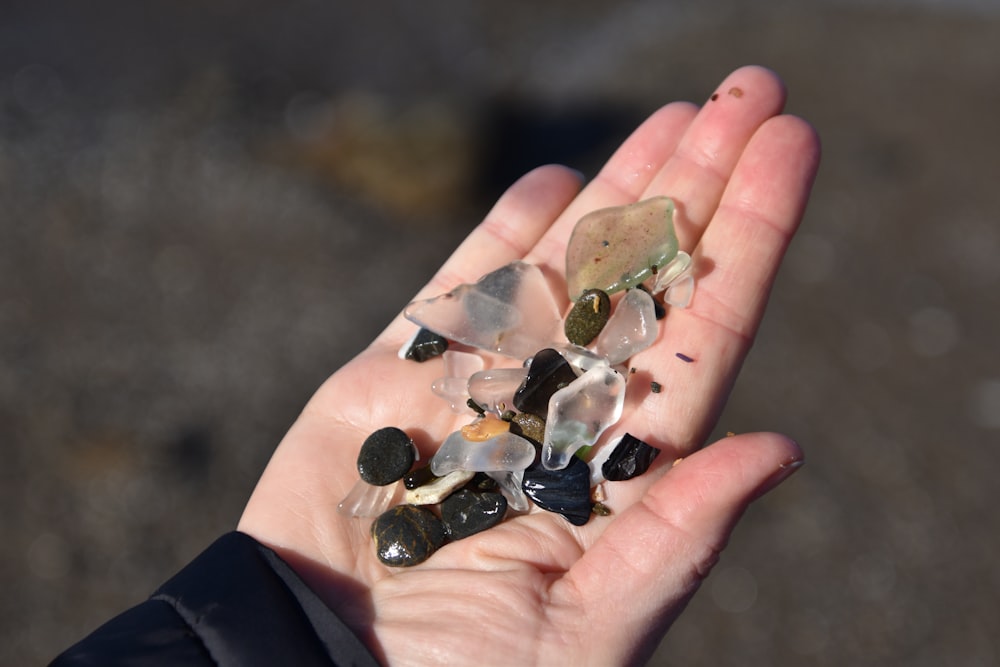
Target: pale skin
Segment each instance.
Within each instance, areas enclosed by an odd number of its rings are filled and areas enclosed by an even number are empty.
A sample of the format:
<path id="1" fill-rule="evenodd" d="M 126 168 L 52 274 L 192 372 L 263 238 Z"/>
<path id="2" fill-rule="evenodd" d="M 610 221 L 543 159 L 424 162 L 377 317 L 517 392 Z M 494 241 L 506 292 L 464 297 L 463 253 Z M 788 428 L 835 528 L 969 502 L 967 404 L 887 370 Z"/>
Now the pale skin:
<path id="1" fill-rule="evenodd" d="M 417 328 L 399 315 L 366 350 L 324 382 L 276 450 L 242 516 L 238 529 L 276 550 L 359 636 L 381 662 L 394 665 L 421 664 L 615 665 L 644 663 L 714 565 L 747 505 L 782 481 L 803 462 L 797 443 L 776 433 L 742 433 L 705 446 L 758 329 L 779 263 L 800 221 L 819 161 L 819 140 L 810 124 L 782 112 L 786 90 L 773 72 L 746 66 L 729 75 L 702 106 L 672 103 L 658 110 L 621 145 L 596 178 L 582 188 L 576 173 L 559 166 L 541 167 L 517 181 L 414 299 L 439 295 L 518 258 L 539 265 L 562 295 L 565 246 L 575 222 L 588 211 L 667 194 L 680 202 L 677 229 L 681 247 L 693 255 L 697 288 L 690 308 L 669 311 L 655 344 L 629 361 L 646 384 L 630 386 L 623 419 L 608 436 L 627 431 L 663 450 L 651 471 L 631 481 L 605 484 L 611 516 L 593 518 L 582 528 L 537 508 L 472 537 L 446 545 L 425 562 L 410 568 L 389 568 L 378 562 L 368 531 L 371 520 L 342 517 L 336 507 L 358 479 L 355 458 L 366 435 L 383 426 L 397 426 L 411 433 L 425 461 L 448 434 L 471 421 L 473 414 L 457 416 L 428 388 L 442 370 L 440 358 L 421 364 L 399 360 L 396 352 Z M 656 395 L 647 389 L 651 378 L 664 386 Z M 678 351 L 695 360 L 687 364 L 675 355 Z"/>

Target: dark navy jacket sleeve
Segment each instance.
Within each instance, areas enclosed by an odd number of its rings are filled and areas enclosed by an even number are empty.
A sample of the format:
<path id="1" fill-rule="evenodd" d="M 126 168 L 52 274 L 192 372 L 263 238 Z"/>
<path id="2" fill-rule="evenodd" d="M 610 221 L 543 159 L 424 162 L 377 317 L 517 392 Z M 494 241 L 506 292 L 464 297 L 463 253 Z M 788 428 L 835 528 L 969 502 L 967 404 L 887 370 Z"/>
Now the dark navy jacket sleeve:
<path id="1" fill-rule="evenodd" d="M 58 657 L 52 664 L 61 667 L 84 665 L 188 665 L 197 667 L 240 665 L 326 665 L 367 667 L 377 665 L 372 655 L 353 633 L 274 552 L 244 534 L 235 532 L 224 535 L 143 603 L 115 617 Z"/>

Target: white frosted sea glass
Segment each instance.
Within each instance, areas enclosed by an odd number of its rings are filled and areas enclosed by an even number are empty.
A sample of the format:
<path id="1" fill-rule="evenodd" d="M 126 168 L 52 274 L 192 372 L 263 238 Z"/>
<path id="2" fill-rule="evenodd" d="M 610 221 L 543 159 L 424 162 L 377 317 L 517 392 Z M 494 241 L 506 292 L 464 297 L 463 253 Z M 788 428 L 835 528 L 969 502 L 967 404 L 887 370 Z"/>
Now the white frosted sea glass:
<path id="1" fill-rule="evenodd" d="M 443 295 L 429 299 L 411 302 L 403 311 L 406 318 L 449 339 L 482 349 L 498 352 L 507 356 L 522 359 L 551 344 L 561 329 L 561 317 L 547 281 L 538 266 L 519 261 L 515 261 L 484 276 L 474 284 L 464 284 Z"/>
<path id="2" fill-rule="evenodd" d="M 512 408 L 514 393 L 522 383 L 527 373 L 527 368 L 506 368 L 485 370 L 475 373 L 468 379 L 468 394 L 475 402 L 487 411 L 500 415 L 506 410 Z"/>
<path id="3" fill-rule="evenodd" d="M 497 482 L 502 494 L 506 499 L 510 508 L 516 511 L 527 511 L 530 506 L 522 487 L 523 479 L 523 471 L 492 471 L 486 473 L 490 478 Z"/>
<path id="4" fill-rule="evenodd" d="M 456 431 L 447 438 L 430 461 L 431 471 L 437 476 L 443 476 L 455 470 L 488 471 L 521 471 L 533 462 L 535 455 L 535 447 L 526 439 L 508 432 L 501 433 L 484 441 L 469 441 L 461 431 Z"/>
<path id="5" fill-rule="evenodd" d="M 390 507 L 398 489 L 398 482 L 380 486 L 373 485 L 359 479 L 348 494 L 338 505 L 337 509 L 338 513 L 350 517 L 372 517 L 380 515 Z"/>

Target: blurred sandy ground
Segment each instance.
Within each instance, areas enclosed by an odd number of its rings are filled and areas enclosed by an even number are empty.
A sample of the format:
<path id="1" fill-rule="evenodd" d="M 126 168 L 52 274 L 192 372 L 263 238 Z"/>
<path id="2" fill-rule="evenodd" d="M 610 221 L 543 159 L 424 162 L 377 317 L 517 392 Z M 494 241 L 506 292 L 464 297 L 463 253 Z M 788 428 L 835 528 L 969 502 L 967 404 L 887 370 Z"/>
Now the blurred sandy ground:
<path id="1" fill-rule="evenodd" d="M 783 270 L 760 338 L 718 431 L 786 430 L 807 448 L 808 466 L 751 510 L 720 564 L 654 658 L 656 665 L 990 665 L 1000 661 L 995 493 L 1000 422 L 1000 315 L 1000 186 L 1000 19 L 993 3 L 918 4 L 656 2 L 388 3 L 389 9 L 299 0 L 294 2 L 134 3 L 6 3 L 0 13 L 0 481 L 3 541 L 0 551 L 0 664 L 38 664 L 149 592 L 234 523 L 271 451 L 312 390 L 387 322 L 516 175 L 542 162 L 564 161 L 589 173 L 637 121 L 670 99 L 704 100 L 725 73 L 746 62 L 767 65 L 782 73 L 790 89 L 789 110 L 815 122 L 825 141 L 825 161 L 806 222 Z"/>

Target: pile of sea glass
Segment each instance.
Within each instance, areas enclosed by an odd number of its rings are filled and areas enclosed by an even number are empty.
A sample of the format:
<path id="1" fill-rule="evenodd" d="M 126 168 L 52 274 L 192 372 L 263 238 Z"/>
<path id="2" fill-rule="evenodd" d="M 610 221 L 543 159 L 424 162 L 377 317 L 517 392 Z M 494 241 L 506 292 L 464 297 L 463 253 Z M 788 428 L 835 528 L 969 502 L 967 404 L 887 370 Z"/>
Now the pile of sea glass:
<path id="1" fill-rule="evenodd" d="M 663 305 L 686 307 L 694 290 L 690 256 L 679 250 L 673 222 L 674 202 L 663 196 L 625 206 L 597 210 L 581 218 L 573 231 L 566 252 L 566 284 L 571 307 L 565 318 L 540 268 L 518 260 L 440 296 L 410 303 L 403 314 L 420 328 L 400 351 L 400 357 L 422 362 L 442 356 L 443 374 L 429 389 L 457 414 L 469 414 L 469 423 L 447 437 L 427 465 L 413 469 L 417 450 L 400 429 L 383 429 L 365 442 L 358 462 L 362 478 L 339 506 L 339 512 L 356 517 L 376 517 L 371 530 L 379 558 L 388 565 L 405 566 L 423 561 L 446 541 L 463 538 L 499 523 L 506 515 L 528 512 L 532 503 L 581 526 L 593 515 L 611 512 L 601 501 L 601 483 L 632 478 L 646 470 L 659 451 L 629 434 L 612 442 L 601 442 L 601 435 L 622 416 L 631 357 L 656 342 Z M 487 368 L 479 349 L 511 359 L 511 365 Z M 387 475 L 370 475 L 373 467 L 395 470 Z M 390 508 L 402 490 L 402 503 Z"/>

